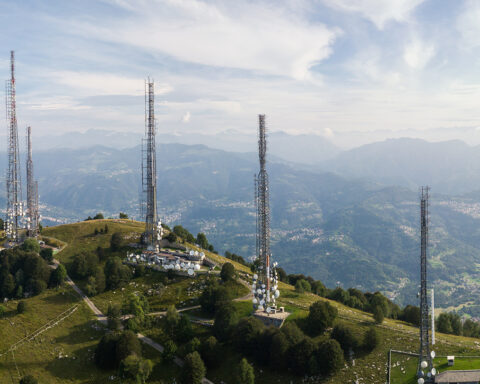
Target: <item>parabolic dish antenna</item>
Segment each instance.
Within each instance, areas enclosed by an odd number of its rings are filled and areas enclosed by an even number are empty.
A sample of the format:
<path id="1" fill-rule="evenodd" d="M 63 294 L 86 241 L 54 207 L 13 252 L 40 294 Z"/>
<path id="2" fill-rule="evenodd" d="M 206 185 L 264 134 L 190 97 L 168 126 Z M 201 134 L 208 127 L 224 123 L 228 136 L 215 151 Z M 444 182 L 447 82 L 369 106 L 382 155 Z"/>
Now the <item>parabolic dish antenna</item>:
<path id="1" fill-rule="evenodd" d="M 266 310 L 267 313 L 270 313 L 271 312 L 271 308 L 269 307 L 267 307 Z"/>
<path id="2" fill-rule="evenodd" d="M 431 351 L 431 353 L 430 354 L 432 359 L 435 358 L 436 354 L 435 351 Z"/>
<path id="3" fill-rule="evenodd" d="M 434 377 L 435 376 L 437 372 L 435 368 L 432 368 L 431 373 Z"/>
<path id="4" fill-rule="evenodd" d="M 194 272 L 192 269 L 188 269 L 188 275 L 191 276 L 195 273 Z"/>

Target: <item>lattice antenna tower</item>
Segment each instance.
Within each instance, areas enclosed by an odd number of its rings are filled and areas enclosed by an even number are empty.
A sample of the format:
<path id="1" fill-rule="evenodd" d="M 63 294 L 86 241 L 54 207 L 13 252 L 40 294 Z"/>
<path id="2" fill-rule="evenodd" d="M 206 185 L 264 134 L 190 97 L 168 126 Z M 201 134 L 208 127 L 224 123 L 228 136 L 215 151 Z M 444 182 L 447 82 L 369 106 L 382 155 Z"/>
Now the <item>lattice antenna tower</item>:
<path id="1" fill-rule="evenodd" d="M 259 153 L 260 171 L 254 180 L 255 186 L 256 228 L 256 242 L 257 258 L 260 262 L 259 269 L 259 275 L 255 274 L 252 288 L 254 293 L 253 304 L 260 310 L 264 310 L 269 313 L 276 307 L 275 300 L 279 295 L 277 283 L 277 275 L 275 269 L 276 263 L 272 264 L 271 260 L 270 241 L 270 219 L 269 196 L 269 181 L 266 169 L 266 152 L 267 148 L 266 135 L 265 115 L 259 115 L 259 138 L 258 143 Z"/>
<path id="2" fill-rule="evenodd" d="M 16 93 L 15 70 L 15 58 L 14 51 L 11 51 L 11 77 L 6 83 L 6 106 L 8 130 L 8 166 L 6 182 L 7 192 L 6 233 L 7 237 L 9 241 L 15 243 L 19 241 L 19 232 L 23 215 L 23 211 L 20 168 L 19 153 L 17 120 L 16 113 Z"/>
<path id="3" fill-rule="evenodd" d="M 38 183 L 34 179 L 34 172 L 32 154 L 31 131 L 30 125 L 27 129 L 27 163 L 26 161 L 27 178 L 27 236 L 32 237 L 37 237 L 39 230 L 39 220 L 38 197 Z"/>
<path id="4" fill-rule="evenodd" d="M 157 205 L 157 184 L 156 161 L 156 147 L 155 143 L 156 127 L 156 123 L 154 109 L 154 82 L 148 79 L 145 88 L 145 136 L 143 146 L 142 182 L 145 199 L 144 203 L 146 228 L 143 239 L 148 248 L 153 250 L 157 248 L 162 235 L 162 229 L 161 224 L 158 220 Z"/>
<path id="5" fill-rule="evenodd" d="M 420 342 L 418 368 L 418 383 L 433 383 L 436 370 L 433 368 L 432 355 L 430 351 L 429 328 L 429 309 L 427 293 L 427 262 L 429 230 L 429 195 L 430 187 L 421 187 L 420 196 L 420 216 L 421 238 L 421 252 L 420 259 L 421 271 L 420 278 L 421 282 L 420 293 L 420 309 L 421 313 L 420 326 Z"/>

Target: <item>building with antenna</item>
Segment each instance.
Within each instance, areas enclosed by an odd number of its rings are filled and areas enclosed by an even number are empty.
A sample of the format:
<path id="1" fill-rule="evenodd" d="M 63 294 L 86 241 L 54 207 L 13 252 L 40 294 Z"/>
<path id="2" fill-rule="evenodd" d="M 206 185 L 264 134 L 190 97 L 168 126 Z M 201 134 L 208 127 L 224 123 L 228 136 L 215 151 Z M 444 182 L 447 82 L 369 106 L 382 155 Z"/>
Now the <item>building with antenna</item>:
<path id="1" fill-rule="evenodd" d="M 162 238 L 163 233 L 161 223 L 158 219 L 157 206 L 157 184 L 156 161 L 156 146 L 155 142 L 156 128 L 156 123 L 154 109 L 154 82 L 148 79 L 146 83 L 145 92 L 145 137 L 143 141 L 142 152 L 142 181 L 144 200 L 142 206 L 145 211 L 145 221 L 146 227 L 142 237 L 143 242 L 149 250 L 154 250 L 158 251 L 159 243 Z"/>
<path id="2" fill-rule="evenodd" d="M 32 154 L 31 128 L 29 125 L 27 128 L 27 159 L 26 163 L 27 177 L 27 204 L 26 217 L 27 237 L 36 237 L 39 232 L 39 220 L 38 197 L 38 182 L 34 180 L 34 174 Z"/>
<path id="3" fill-rule="evenodd" d="M 6 107 L 8 126 L 8 168 L 6 177 L 7 199 L 7 205 L 5 225 L 6 235 L 9 243 L 14 244 L 19 242 L 21 233 L 20 232 L 23 215 L 22 193 L 21 182 L 20 164 L 18 138 L 18 132 L 16 110 L 16 93 L 15 70 L 15 58 L 14 51 L 11 51 L 10 59 L 11 77 L 6 83 Z"/>

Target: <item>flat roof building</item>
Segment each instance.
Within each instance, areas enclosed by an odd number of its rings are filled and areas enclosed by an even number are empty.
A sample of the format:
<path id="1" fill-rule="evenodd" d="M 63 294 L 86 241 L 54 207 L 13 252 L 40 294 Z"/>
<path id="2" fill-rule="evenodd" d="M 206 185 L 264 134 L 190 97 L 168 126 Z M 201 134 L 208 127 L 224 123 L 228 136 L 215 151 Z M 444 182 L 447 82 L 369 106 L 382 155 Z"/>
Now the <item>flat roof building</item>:
<path id="1" fill-rule="evenodd" d="M 480 380 L 480 370 L 452 370 L 450 371 L 446 371 L 439 373 L 435 376 L 435 383 L 442 384 L 479 384 Z"/>

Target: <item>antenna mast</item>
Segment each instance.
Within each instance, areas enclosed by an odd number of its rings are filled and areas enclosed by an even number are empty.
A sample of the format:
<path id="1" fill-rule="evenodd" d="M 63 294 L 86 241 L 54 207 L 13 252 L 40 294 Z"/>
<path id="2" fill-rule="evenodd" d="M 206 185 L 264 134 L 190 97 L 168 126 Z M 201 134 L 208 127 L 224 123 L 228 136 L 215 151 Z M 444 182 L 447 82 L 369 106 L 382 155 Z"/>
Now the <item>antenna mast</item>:
<path id="1" fill-rule="evenodd" d="M 433 366 L 432 355 L 430 351 L 429 332 L 429 308 L 427 294 L 427 260 L 429 213 L 429 192 L 430 188 L 428 186 L 421 187 L 420 206 L 421 215 L 420 219 L 421 235 L 421 252 L 420 259 L 421 268 L 420 311 L 421 315 L 420 324 L 420 343 L 418 369 L 418 383 L 432 383 L 436 372 Z"/>
<path id="2" fill-rule="evenodd" d="M 18 135 L 16 111 L 16 95 L 15 72 L 15 58 L 14 51 L 11 51 L 10 63 L 11 67 L 11 78 L 6 83 L 6 106 L 8 129 L 9 138 L 8 151 L 8 167 L 6 184 L 7 190 L 6 234 L 11 243 L 17 243 L 19 240 L 19 232 L 21 219 L 23 214 L 20 168 L 19 158 Z"/>
<path id="3" fill-rule="evenodd" d="M 142 239 L 149 249 L 154 250 L 158 249 L 158 244 L 162 236 L 162 229 L 161 222 L 158 221 L 157 206 L 157 184 L 156 161 L 156 147 L 155 143 L 156 125 L 154 110 L 154 82 L 148 79 L 146 83 L 145 98 L 145 135 L 143 153 L 142 180 L 143 190 L 145 195 L 146 217 L 145 215 L 146 229 Z"/>
<path id="4" fill-rule="evenodd" d="M 27 160 L 26 164 L 27 174 L 27 235 L 30 237 L 35 237 L 38 235 L 39 225 L 38 192 L 38 185 L 34 178 L 33 164 L 32 155 L 31 132 L 31 128 L 30 125 L 27 129 Z"/>

